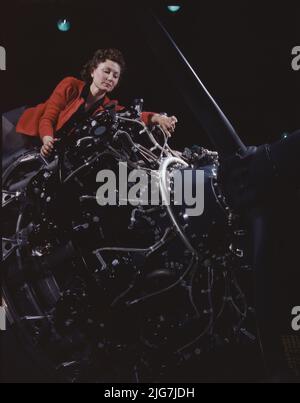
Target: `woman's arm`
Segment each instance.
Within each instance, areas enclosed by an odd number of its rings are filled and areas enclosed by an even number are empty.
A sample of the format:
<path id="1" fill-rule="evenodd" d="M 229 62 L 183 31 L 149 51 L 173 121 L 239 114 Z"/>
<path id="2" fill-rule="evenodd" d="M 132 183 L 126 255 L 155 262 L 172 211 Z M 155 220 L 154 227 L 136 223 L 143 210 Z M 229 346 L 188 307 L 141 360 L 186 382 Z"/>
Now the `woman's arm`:
<path id="1" fill-rule="evenodd" d="M 41 155 L 44 157 L 49 157 L 53 151 L 54 146 L 54 142 L 57 140 L 52 137 L 53 136 L 44 136 L 42 139 L 43 145 L 41 148 Z"/>
<path id="2" fill-rule="evenodd" d="M 161 126 L 164 131 L 170 136 L 174 132 L 176 124 L 178 121 L 176 117 L 174 116 L 169 117 L 167 116 L 152 112 L 142 112 L 141 117 L 143 121 L 146 125 L 157 125 Z"/>
<path id="3" fill-rule="evenodd" d="M 39 134 L 43 144 L 41 148 L 41 154 L 45 157 L 49 157 L 53 151 L 55 139 L 54 140 L 55 129 L 60 113 L 64 110 L 72 98 L 72 96 L 74 93 L 74 77 L 67 77 L 60 82 L 57 86 L 48 100 L 46 106 L 45 110 L 39 121 Z"/>
<path id="4" fill-rule="evenodd" d="M 75 79 L 72 77 L 67 77 L 60 82 L 57 86 L 48 100 L 44 112 L 39 121 L 39 134 L 41 139 L 43 140 L 43 137 L 54 137 L 55 129 L 60 113 L 65 109 L 71 99 L 74 92 L 74 88 L 73 84 Z"/>
<path id="5" fill-rule="evenodd" d="M 176 124 L 178 121 L 176 117 L 174 116 L 169 116 L 157 114 L 154 114 L 151 118 L 150 122 L 154 125 L 158 125 L 166 132 L 168 136 L 171 136 L 175 129 L 176 125 Z"/>

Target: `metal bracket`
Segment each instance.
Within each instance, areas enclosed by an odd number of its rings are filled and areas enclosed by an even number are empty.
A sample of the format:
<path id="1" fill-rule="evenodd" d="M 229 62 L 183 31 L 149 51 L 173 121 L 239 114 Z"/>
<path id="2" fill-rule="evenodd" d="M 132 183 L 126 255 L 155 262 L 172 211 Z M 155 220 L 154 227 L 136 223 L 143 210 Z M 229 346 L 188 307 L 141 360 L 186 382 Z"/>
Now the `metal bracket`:
<path id="1" fill-rule="evenodd" d="M 15 238 L 11 239 L 7 238 L 2 238 L 2 260 L 3 262 L 19 247 L 19 243 L 18 242 Z"/>
<path id="2" fill-rule="evenodd" d="M 22 193 L 23 192 L 15 191 L 17 192 L 12 192 L 4 190 L 2 190 L 2 208 L 6 206 L 16 200 L 19 200 L 20 196 Z"/>
<path id="3" fill-rule="evenodd" d="M 18 248 L 24 245 L 28 244 L 28 236 L 31 230 L 31 226 L 28 226 L 28 227 L 21 230 L 17 233 L 11 238 L 2 237 L 2 260 L 3 262 Z"/>

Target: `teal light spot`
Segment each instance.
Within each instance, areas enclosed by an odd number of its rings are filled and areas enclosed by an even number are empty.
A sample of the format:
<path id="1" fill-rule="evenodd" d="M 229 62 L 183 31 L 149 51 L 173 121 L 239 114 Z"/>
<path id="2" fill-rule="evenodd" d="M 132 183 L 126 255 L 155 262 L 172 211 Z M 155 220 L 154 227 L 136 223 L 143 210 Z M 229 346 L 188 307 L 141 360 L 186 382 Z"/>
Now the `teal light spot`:
<path id="1" fill-rule="evenodd" d="M 70 22 L 66 19 L 60 19 L 57 23 L 57 27 L 60 31 L 65 32 L 69 31 L 69 30 L 71 26 Z"/>
<path id="2" fill-rule="evenodd" d="M 284 140 L 288 138 L 289 137 L 289 133 L 287 132 L 283 132 L 281 136 L 281 139 Z"/>
<path id="3" fill-rule="evenodd" d="M 167 6 L 168 10 L 173 13 L 178 12 L 180 10 L 181 6 L 179 5 L 171 5 Z"/>

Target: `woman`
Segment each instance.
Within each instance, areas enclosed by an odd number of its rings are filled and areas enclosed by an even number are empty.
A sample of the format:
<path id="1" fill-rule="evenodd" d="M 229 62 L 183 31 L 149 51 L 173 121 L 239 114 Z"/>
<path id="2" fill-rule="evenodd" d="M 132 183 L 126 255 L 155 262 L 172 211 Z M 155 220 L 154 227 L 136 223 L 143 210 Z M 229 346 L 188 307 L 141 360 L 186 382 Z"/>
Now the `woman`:
<path id="1" fill-rule="evenodd" d="M 50 97 L 46 102 L 35 107 L 27 109 L 23 114 L 20 119 L 17 126 L 17 132 L 31 136 L 40 136 L 43 143 L 41 150 L 41 154 L 45 157 L 49 156 L 53 150 L 55 139 L 55 133 L 59 130 L 71 127 L 74 122 L 94 114 L 104 109 L 104 107 L 112 102 L 107 95 L 117 87 L 121 76 L 124 71 L 125 65 L 124 59 L 122 53 L 116 49 L 100 49 L 95 52 L 93 57 L 84 67 L 81 73 L 84 82 L 73 77 L 67 77 L 60 82 Z M 151 112 L 142 112 L 142 119 L 145 124 L 159 125 L 170 135 L 174 131 L 177 119 L 174 115 L 170 117 Z M 116 105 L 118 111 L 125 107 L 119 106 L 117 101 L 113 101 Z"/>

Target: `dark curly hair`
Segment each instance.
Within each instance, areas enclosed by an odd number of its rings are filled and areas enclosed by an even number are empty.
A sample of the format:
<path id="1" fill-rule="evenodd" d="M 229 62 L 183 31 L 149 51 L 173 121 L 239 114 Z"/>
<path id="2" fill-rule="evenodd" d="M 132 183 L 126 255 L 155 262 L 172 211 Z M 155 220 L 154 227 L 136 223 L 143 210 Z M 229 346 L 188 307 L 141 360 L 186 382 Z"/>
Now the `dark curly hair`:
<path id="1" fill-rule="evenodd" d="M 93 70 L 97 68 L 100 63 L 104 62 L 108 59 L 119 64 L 121 69 L 121 76 L 125 69 L 125 61 L 123 56 L 121 52 L 117 49 L 110 48 L 108 49 L 99 49 L 95 52 L 93 56 L 83 67 L 81 71 L 81 76 L 83 80 L 87 83 L 92 82 L 91 74 Z"/>

